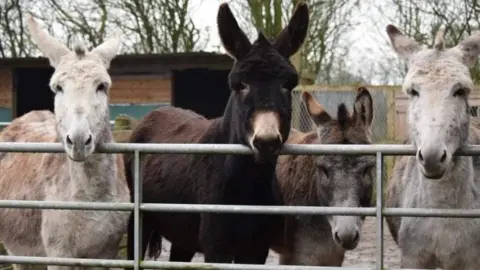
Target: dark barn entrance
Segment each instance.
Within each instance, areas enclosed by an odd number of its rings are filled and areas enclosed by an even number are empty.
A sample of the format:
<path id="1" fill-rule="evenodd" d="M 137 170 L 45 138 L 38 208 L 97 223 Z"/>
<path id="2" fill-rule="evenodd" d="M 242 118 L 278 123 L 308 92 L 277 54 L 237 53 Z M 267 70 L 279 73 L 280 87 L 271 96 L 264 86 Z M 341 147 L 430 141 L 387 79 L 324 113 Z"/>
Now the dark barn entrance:
<path id="1" fill-rule="evenodd" d="M 13 73 L 15 93 L 16 91 L 14 117 L 19 117 L 33 110 L 49 110 L 53 112 L 54 106 L 54 95 L 49 86 L 49 81 L 54 69 L 49 67 L 50 68 L 16 68 Z"/>
<path id="2" fill-rule="evenodd" d="M 207 118 L 215 118 L 223 115 L 224 110 L 230 94 L 230 90 L 228 84 L 228 78 L 229 70 L 215 70 L 201 68 L 203 69 L 196 69 L 178 70 L 172 72 L 172 99 L 171 104 L 174 106 L 195 111 Z"/>

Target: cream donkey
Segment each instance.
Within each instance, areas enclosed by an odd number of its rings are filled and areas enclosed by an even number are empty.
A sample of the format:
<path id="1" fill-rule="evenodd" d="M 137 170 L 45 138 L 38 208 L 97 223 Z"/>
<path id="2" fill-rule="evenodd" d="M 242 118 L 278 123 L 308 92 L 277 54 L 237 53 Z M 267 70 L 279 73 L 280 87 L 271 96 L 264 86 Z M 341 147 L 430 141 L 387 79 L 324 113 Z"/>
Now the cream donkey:
<path id="1" fill-rule="evenodd" d="M 116 37 L 111 38 L 91 51 L 87 51 L 83 45 L 76 45 L 73 52 L 42 30 L 32 18 L 28 18 L 28 27 L 33 40 L 55 69 L 50 81 L 50 86 L 55 95 L 55 115 L 48 111 L 33 111 L 16 119 L 0 133 L 0 140 L 10 142 L 61 142 L 67 154 L 35 153 L 1 153 L 0 158 L 0 199 L 25 200 L 102 202 L 130 202 L 130 196 L 124 176 L 123 163 L 119 154 L 93 154 L 94 150 L 99 144 L 113 142 L 109 121 L 108 92 L 111 82 L 108 72 L 109 64 L 117 53 L 121 41 Z M 115 258 L 121 238 L 126 229 L 129 212 L 97 211 L 20 209 L 0 209 L 0 240 L 11 255 L 83 258 Z M 48 269 L 69 269 L 70 267 L 49 266 Z M 15 269 L 25 269 L 29 265 L 15 265 Z"/>
<path id="2" fill-rule="evenodd" d="M 393 175 L 388 184 L 386 207 L 426 208 L 480 209 L 480 191 L 478 187 L 479 157 L 457 156 L 453 154 L 463 146 L 479 142 L 478 129 L 471 123 L 468 105 L 469 94 L 475 87 L 470 76 L 469 70 L 475 63 L 480 52 L 480 32 L 476 32 L 452 48 L 444 48 L 443 30 L 438 32 L 433 49 L 423 48 L 416 42 L 406 36 L 394 26 L 388 25 L 387 32 L 395 51 L 407 61 L 408 71 L 403 83 L 403 92 L 409 96 L 408 122 L 410 133 L 410 141 L 417 149 L 417 156 L 404 156 L 396 162 Z M 435 218 L 415 217 L 387 217 L 389 228 L 402 253 L 401 268 L 425 269 L 468 270 L 480 269 L 480 219 Z"/>

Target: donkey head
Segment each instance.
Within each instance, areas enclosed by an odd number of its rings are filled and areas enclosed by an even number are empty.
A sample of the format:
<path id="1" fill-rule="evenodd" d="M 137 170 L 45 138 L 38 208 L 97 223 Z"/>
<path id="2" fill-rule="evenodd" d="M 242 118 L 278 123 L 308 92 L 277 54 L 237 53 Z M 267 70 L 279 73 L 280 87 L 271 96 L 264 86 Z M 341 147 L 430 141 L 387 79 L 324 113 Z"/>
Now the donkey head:
<path id="1" fill-rule="evenodd" d="M 120 45 L 120 40 L 116 37 L 111 38 L 89 52 L 82 44 L 77 44 L 72 51 L 41 29 L 31 16 L 28 20 L 28 26 L 31 37 L 45 56 L 49 59 L 51 65 L 55 70 L 50 80 L 50 86 L 55 95 L 54 108 L 57 132 L 60 140 L 63 144 L 67 154 L 73 161 L 85 161 L 90 154 L 94 152 L 96 145 L 111 139 L 109 127 L 108 91 L 111 84 L 111 80 L 107 70 L 111 61 L 116 55 Z"/>
<path id="2" fill-rule="evenodd" d="M 232 90 L 234 115 L 232 115 L 232 125 L 236 138 L 252 149 L 257 157 L 266 156 L 271 156 L 277 152 L 288 138 L 291 118 L 291 91 L 298 83 L 298 74 L 294 67 L 289 61 L 289 57 L 298 51 L 306 37 L 309 19 L 308 8 L 306 4 L 301 1 L 297 6 L 287 26 L 283 29 L 272 44 L 260 31 L 256 40 L 252 45 L 243 31 L 239 27 L 228 5 L 224 3 L 219 8 L 217 20 L 219 34 L 224 47 L 228 53 L 235 61 L 229 76 L 229 85 Z"/>
<path id="3" fill-rule="evenodd" d="M 444 32 L 443 28 L 437 33 L 434 48 L 430 49 L 421 47 L 417 42 L 407 37 L 393 25 L 388 25 L 386 30 L 396 53 L 407 61 L 408 71 L 404 80 L 402 89 L 409 97 L 409 106 L 408 123 L 413 144 L 417 147 L 417 159 L 421 173 L 427 178 L 434 179 L 440 179 L 448 169 L 453 166 L 452 157 L 455 151 L 467 142 L 469 126 L 468 97 L 471 90 L 474 86 L 468 69 L 473 66 L 480 51 L 480 32 L 476 32 L 452 48 L 445 49 L 443 36 Z"/>
<path id="4" fill-rule="evenodd" d="M 317 169 L 316 176 L 317 190 L 319 201 L 328 206 L 345 207 L 366 207 L 370 205 L 375 168 L 375 159 L 371 156 L 322 155 L 324 156 L 317 156 L 315 162 Z M 302 96 L 308 111 L 316 126 L 319 144 L 371 144 L 370 129 L 373 117 L 372 98 L 366 87 L 359 87 L 357 93 L 352 116 L 343 103 L 338 106 L 337 118 L 333 119 L 309 92 L 303 92 Z M 360 231 L 364 218 L 359 216 L 329 216 L 328 220 L 332 229 L 332 236 L 336 244 L 345 249 L 355 249 L 360 239 Z"/>

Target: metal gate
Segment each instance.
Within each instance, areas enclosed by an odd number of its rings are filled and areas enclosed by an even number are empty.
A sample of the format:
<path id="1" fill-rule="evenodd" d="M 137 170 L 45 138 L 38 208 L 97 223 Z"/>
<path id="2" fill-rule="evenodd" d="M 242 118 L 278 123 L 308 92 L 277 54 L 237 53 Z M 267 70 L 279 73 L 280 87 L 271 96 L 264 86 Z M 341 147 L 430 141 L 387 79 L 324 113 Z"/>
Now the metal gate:
<path id="1" fill-rule="evenodd" d="M 211 263 L 198 263 L 143 261 L 139 261 L 141 250 L 140 240 L 141 232 L 140 216 L 142 211 L 195 212 L 280 214 L 355 215 L 376 216 L 377 220 L 376 245 L 376 270 L 383 270 L 383 216 L 447 217 L 468 218 L 480 217 L 480 209 L 461 210 L 457 209 L 383 208 L 383 192 L 376 192 L 376 207 L 357 208 L 341 207 L 281 206 L 206 205 L 202 204 L 155 204 L 141 203 L 140 166 L 140 155 L 145 153 L 170 154 L 226 154 L 247 155 L 252 154 L 251 150 L 245 146 L 234 144 L 156 144 L 110 143 L 102 146 L 96 151 L 102 153 L 134 153 L 134 203 L 69 202 L 6 200 L 0 200 L 0 208 L 25 208 L 48 209 L 81 210 L 99 210 L 134 211 L 134 260 L 113 260 L 15 256 L 0 256 L 0 262 L 8 263 L 55 265 L 91 267 L 133 267 L 137 270 L 142 268 L 183 269 L 215 269 L 238 270 L 266 270 L 283 269 L 326 270 L 341 269 L 360 270 L 365 268 L 320 267 L 306 266 L 229 264 Z M 376 191 L 383 191 L 383 156 L 388 155 L 414 155 L 416 151 L 412 145 L 385 144 L 375 145 L 285 145 L 279 154 L 300 155 L 376 155 Z M 63 153 L 64 149 L 60 143 L 38 143 L 0 142 L 0 152 L 22 152 Z M 471 156 L 480 154 L 480 144 L 464 148 L 455 155 Z"/>

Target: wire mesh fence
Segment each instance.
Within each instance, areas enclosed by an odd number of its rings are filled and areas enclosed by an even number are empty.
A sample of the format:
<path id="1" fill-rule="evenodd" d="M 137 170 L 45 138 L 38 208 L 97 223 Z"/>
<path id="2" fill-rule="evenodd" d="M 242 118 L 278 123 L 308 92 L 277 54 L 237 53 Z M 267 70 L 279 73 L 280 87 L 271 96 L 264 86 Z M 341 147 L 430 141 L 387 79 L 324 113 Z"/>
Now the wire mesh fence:
<path id="1" fill-rule="evenodd" d="M 370 91 L 373 100 L 374 118 L 372 124 L 372 139 L 374 143 L 388 142 L 395 141 L 393 134 L 393 127 L 388 118 L 394 111 L 395 102 L 393 99 L 393 91 L 389 89 L 376 88 Z M 319 86 L 318 88 L 312 88 L 308 90 L 319 102 L 326 110 L 329 114 L 335 117 L 337 113 L 338 106 L 343 102 L 351 113 L 356 95 L 355 88 L 351 86 L 345 86 L 333 89 L 324 88 Z M 301 131 L 306 132 L 314 130 L 314 125 L 301 98 L 302 90 L 295 90 L 292 95 L 293 106 L 292 119 L 292 127 Z"/>

